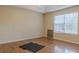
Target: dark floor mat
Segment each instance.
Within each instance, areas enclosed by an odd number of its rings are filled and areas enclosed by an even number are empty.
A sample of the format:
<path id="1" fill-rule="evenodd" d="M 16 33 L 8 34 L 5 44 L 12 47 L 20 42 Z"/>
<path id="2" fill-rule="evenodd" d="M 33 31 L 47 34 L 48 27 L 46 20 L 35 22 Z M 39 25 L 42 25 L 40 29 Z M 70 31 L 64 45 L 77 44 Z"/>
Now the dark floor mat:
<path id="1" fill-rule="evenodd" d="M 25 50 L 28 50 L 34 53 L 45 47 L 46 46 L 38 45 L 40 44 L 30 42 L 30 43 L 25 44 L 19 47 Z"/>

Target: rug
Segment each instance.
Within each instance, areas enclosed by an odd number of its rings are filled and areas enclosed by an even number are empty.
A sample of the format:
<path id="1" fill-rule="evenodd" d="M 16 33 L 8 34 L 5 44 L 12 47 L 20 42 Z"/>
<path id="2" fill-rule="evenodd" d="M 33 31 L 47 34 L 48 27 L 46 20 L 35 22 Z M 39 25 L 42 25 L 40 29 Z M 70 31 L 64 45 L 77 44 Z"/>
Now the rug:
<path id="1" fill-rule="evenodd" d="M 26 44 L 25 44 L 19 47 L 25 50 L 28 50 L 34 53 L 40 50 L 46 46 L 41 45 L 36 43 L 31 42 Z"/>

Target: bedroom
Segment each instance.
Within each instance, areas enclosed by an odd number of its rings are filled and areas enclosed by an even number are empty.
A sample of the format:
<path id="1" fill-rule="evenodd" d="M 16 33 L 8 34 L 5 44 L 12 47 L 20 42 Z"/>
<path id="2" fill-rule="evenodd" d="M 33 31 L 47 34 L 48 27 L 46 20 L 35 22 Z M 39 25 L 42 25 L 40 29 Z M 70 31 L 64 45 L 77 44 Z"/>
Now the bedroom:
<path id="1" fill-rule="evenodd" d="M 75 5 L 5 5 L 1 5 L 0 8 L 0 52 L 3 53 L 34 53 L 32 52 L 41 53 L 78 53 L 79 51 L 79 37 L 78 33 L 79 33 L 78 27 L 79 23 L 78 18 L 79 6 Z M 58 21 L 58 22 L 56 21 L 57 19 Z M 57 18 L 58 17 L 60 18 Z M 74 19 L 76 20 L 73 20 Z M 56 25 L 57 24 L 59 25 Z"/>

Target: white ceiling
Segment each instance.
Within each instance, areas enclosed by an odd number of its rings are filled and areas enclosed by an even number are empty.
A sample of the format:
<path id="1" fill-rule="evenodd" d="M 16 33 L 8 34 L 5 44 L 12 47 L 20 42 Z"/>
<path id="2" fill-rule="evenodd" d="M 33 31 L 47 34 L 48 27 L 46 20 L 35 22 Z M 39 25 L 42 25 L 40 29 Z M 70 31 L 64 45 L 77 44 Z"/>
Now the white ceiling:
<path id="1" fill-rule="evenodd" d="M 27 9 L 29 9 L 37 12 L 44 13 L 54 11 L 59 10 L 65 8 L 72 7 L 74 5 L 13 5 L 16 7 Z"/>

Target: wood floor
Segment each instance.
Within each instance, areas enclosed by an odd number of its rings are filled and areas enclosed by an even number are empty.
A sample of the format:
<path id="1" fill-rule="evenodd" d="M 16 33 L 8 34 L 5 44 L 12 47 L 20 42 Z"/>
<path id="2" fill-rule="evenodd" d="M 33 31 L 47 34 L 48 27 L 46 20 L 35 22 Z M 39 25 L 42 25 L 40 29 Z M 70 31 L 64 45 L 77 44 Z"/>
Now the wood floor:
<path id="1" fill-rule="evenodd" d="M 0 53 L 33 53 L 27 50 L 24 50 L 21 48 L 18 47 L 20 46 L 27 43 L 32 42 L 40 44 L 45 46 L 45 47 L 37 52 L 38 53 L 78 53 L 79 51 L 79 45 L 65 42 L 63 41 L 55 40 L 51 39 L 53 40 L 49 39 L 49 40 L 45 38 L 40 38 L 36 39 L 33 39 L 20 41 L 11 43 L 3 44 L 0 45 Z"/>

